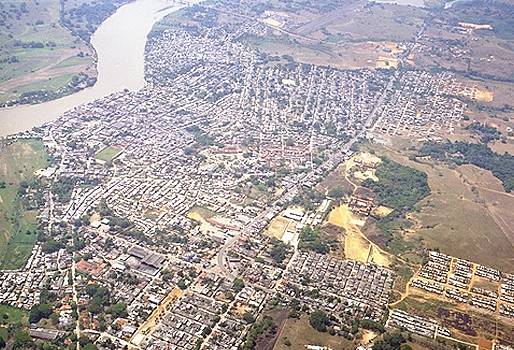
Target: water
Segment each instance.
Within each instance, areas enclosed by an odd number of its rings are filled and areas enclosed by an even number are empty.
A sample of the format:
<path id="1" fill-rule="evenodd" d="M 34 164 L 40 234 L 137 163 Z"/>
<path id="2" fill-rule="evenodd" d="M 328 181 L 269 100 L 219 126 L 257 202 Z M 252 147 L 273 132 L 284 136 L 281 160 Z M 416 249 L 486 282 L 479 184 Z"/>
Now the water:
<path id="1" fill-rule="evenodd" d="M 113 15 L 103 22 L 91 38 L 91 43 L 97 52 L 98 60 L 97 65 L 98 77 L 95 85 L 68 96 L 51 101 L 35 105 L 24 105 L 0 109 L 0 136 L 4 136 L 18 132 L 27 130 L 53 120 L 66 111 L 80 105 L 124 89 L 135 90 L 144 87 L 144 51 L 148 33 L 152 28 L 153 24 L 168 14 L 183 7 L 168 0 L 137 0 L 134 2 L 120 7 Z"/>

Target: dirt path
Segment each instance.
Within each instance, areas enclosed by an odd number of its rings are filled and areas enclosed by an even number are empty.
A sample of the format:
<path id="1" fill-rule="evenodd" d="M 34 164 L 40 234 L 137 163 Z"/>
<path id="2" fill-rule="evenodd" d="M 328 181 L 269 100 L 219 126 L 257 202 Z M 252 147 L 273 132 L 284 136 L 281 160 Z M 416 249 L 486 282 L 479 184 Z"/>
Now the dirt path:
<path id="1" fill-rule="evenodd" d="M 157 324 L 158 319 L 167 311 L 169 306 L 177 299 L 181 297 L 185 293 L 176 286 L 165 298 L 146 320 L 139 328 L 131 339 L 130 342 L 136 345 L 140 345 L 141 342 L 145 339 L 146 335 L 152 332 Z"/>

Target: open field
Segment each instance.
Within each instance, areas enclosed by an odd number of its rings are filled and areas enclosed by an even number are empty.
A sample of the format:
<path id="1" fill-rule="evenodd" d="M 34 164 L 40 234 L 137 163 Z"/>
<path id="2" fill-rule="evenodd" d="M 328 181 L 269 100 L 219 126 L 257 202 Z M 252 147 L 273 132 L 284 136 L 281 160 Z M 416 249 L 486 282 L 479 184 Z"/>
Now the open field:
<path id="1" fill-rule="evenodd" d="M 307 316 L 303 316 L 299 319 L 287 319 L 281 331 L 273 350 L 300 350 L 305 349 L 305 345 L 313 345 L 326 346 L 334 350 L 353 349 L 355 344 L 338 336 L 332 336 L 327 333 L 322 333 L 317 331 L 311 327 Z M 291 343 L 290 347 L 284 344 L 284 339 L 288 339 Z"/>
<path id="2" fill-rule="evenodd" d="M 394 307 L 415 314 L 436 319 L 443 325 L 450 329 L 454 338 L 468 343 L 485 345 L 484 339 L 493 339 L 497 337 L 511 343 L 513 338 L 514 330 L 511 320 L 507 320 L 493 316 L 489 313 L 485 314 L 480 312 L 466 304 L 456 304 L 435 298 L 433 294 L 429 294 L 416 289 L 412 289 L 410 295 L 405 298 Z"/>
<path id="3" fill-rule="evenodd" d="M 429 248 L 438 248 L 443 252 L 447 254 L 470 260 L 508 272 L 514 272 L 514 237 L 512 229 L 508 223 L 513 221 L 514 198 L 499 188 L 498 180 L 480 169 L 468 166 L 451 169 L 445 165 L 421 160 L 417 162 L 409 160 L 405 150 L 375 146 L 377 153 L 386 155 L 402 165 L 409 166 L 427 173 L 431 194 L 417 205 L 418 211 L 412 215 L 415 224 L 409 235 L 410 240 Z"/>
<path id="4" fill-rule="evenodd" d="M 276 216 L 270 223 L 268 227 L 264 233 L 270 237 L 273 237 L 280 240 L 281 240 L 284 234 L 288 229 L 289 226 L 292 225 L 291 227 L 294 228 L 296 224 L 293 220 L 288 219 L 281 216 Z"/>
<path id="5" fill-rule="evenodd" d="M 369 3 L 348 11 L 345 7 L 339 14 L 339 16 L 325 26 L 324 32 L 328 34 L 327 39 L 334 41 L 339 38 L 354 41 L 396 41 L 394 42 L 411 41 L 423 23 L 423 18 L 428 14 L 424 9 L 388 4 Z"/>
<path id="6" fill-rule="evenodd" d="M 6 269 L 16 269 L 22 267 L 27 260 L 37 239 L 37 211 L 26 211 L 19 217 L 18 224 L 18 229 L 10 239 L 7 244 L 6 249 L 1 268 Z"/>
<path id="7" fill-rule="evenodd" d="M 110 162 L 111 161 L 122 152 L 121 151 L 120 149 L 114 146 L 109 146 L 99 151 L 96 155 L 96 159 L 106 162 Z"/>
<path id="8" fill-rule="evenodd" d="M 239 39 L 269 54 L 279 56 L 287 55 L 302 63 L 325 65 L 343 69 L 372 68 L 393 68 L 398 64 L 397 57 L 405 48 L 401 43 L 412 41 L 422 25 L 428 13 L 425 9 L 408 6 L 375 3 L 363 0 L 353 0 L 346 2 L 321 1 L 317 2 L 293 1 L 288 2 L 266 1 L 254 1 L 251 6 L 222 5 L 217 8 L 221 13 L 216 20 L 223 24 L 237 21 L 243 18 L 251 18 L 267 26 L 268 32 L 257 35 L 248 35 Z M 269 16 L 268 11 L 275 11 L 282 16 L 279 20 Z M 177 18 L 185 24 L 193 24 L 187 20 Z"/>
<path id="9" fill-rule="evenodd" d="M 362 220 L 355 218 L 349 209 L 346 203 L 335 208 L 329 213 L 328 220 L 329 224 L 342 228 L 344 231 L 344 254 L 346 258 L 363 262 L 372 262 L 381 266 L 390 266 L 392 262 L 392 258 L 385 253 L 377 246 L 369 241 L 362 232 L 361 228 L 363 224 Z"/>
<path id="10" fill-rule="evenodd" d="M 330 190 L 338 188 L 342 190 L 344 194 L 348 196 L 352 193 L 354 188 L 353 184 L 348 181 L 345 176 L 345 169 L 344 165 L 339 165 L 336 169 L 329 174 L 316 186 L 316 190 L 322 193 L 328 193 Z"/>
<path id="11" fill-rule="evenodd" d="M 28 313 L 26 310 L 20 309 L 5 305 L 0 304 L 0 316 L 2 319 L 7 321 L 6 323 L 12 324 L 13 323 L 24 323 L 28 321 Z"/>
<path id="12" fill-rule="evenodd" d="M 201 207 L 194 207 L 188 212 L 187 216 L 191 219 L 198 221 L 204 221 L 214 216 L 216 214 L 215 213 L 205 208 Z"/>
<path id="13" fill-rule="evenodd" d="M 0 267 L 5 268 L 18 268 L 23 266 L 37 238 L 37 211 L 25 211 L 18 196 L 18 190 L 22 181 L 33 180 L 35 171 L 47 166 L 47 155 L 41 140 L 22 140 L 7 146 L 0 151 L 0 181 L 5 183 L 5 188 L 0 189 Z"/>
<path id="14" fill-rule="evenodd" d="M 508 2 L 496 2 L 492 3 L 481 0 L 460 2 L 441 13 L 437 21 L 431 21 L 420 43 L 422 48 L 413 55 L 415 65 L 419 68 L 432 69 L 430 68 L 454 70 L 475 77 L 514 82 L 514 66 L 512 62 L 514 58 L 514 47 L 511 41 L 514 37 L 513 4 Z"/>
<path id="15" fill-rule="evenodd" d="M 22 2 L 9 0 L 0 4 L 0 17 L 3 21 L 4 25 L 0 27 L 0 103 L 16 99 L 26 92 L 39 91 L 45 88 L 49 91 L 56 92 L 64 87 L 71 81 L 71 77 L 83 72 L 90 76 L 96 76 L 92 49 L 83 41 L 73 35 L 59 23 L 59 1 L 43 0 L 35 2 Z"/>
<path id="16" fill-rule="evenodd" d="M 277 34 L 264 37 L 248 36 L 243 40 L 248 44 L 271 55 L 280 56 L 286 55 L 293 57 L 295 61 L 308 64 L 328 65 L 335 68 L 346 69 L 369 68 L 391 68 L 395 66 L 396 59 L 394 53 L 384 51 L 390 46 L 390 42 L 374 42 L 370 41 L 354 42 L 343 42 L 336 44 L 332 44 L 325 42 L 317 42 L 310 40 L 295 39 L 291 41 L 285 34 Z M 384 60 L 391 61 L 390 66 L 384 67 L 383 64 Z"/>

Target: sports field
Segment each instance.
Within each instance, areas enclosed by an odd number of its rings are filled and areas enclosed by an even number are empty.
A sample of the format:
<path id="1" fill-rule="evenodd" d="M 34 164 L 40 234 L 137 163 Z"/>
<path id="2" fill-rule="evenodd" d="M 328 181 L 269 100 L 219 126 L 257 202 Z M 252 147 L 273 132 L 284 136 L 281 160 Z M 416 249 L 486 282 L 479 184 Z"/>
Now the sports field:
<path id="1" fill-rule="evenodd" d="M 96 159 L 107 162 L 112 161 L 116 156 L 120 154 L 121 150 L 118 148 L 114 146 L 109 146 L 99 151 L 96 155 Z"/>

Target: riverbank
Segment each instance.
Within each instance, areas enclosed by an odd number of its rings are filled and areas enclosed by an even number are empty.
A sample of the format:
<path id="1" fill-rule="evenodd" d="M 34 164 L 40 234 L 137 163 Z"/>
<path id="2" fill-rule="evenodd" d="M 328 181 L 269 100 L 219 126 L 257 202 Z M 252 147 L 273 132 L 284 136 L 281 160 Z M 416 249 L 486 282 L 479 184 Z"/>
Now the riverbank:
<path id="1" fill-rule="evenodd" d="M 168 0 L 137 0 L 122 6 L 111 16 L 100 25 L 91 38 L 91 44 L 97 55 L 97 68 L 98 74 L 96 83 L 91 87 L 61 98 L 35 105 L 22 105 L 0 109 L 0 136 L 3 136 L 32 129 L 45 123 L 54 120 L 66 111 L 83 104 L 124 89 L 135 90 L 142 88 L 145 84 L 144 75 L 144 51 L 148 34 L 155 23 L 168 14 L 184 7 Z"/>

